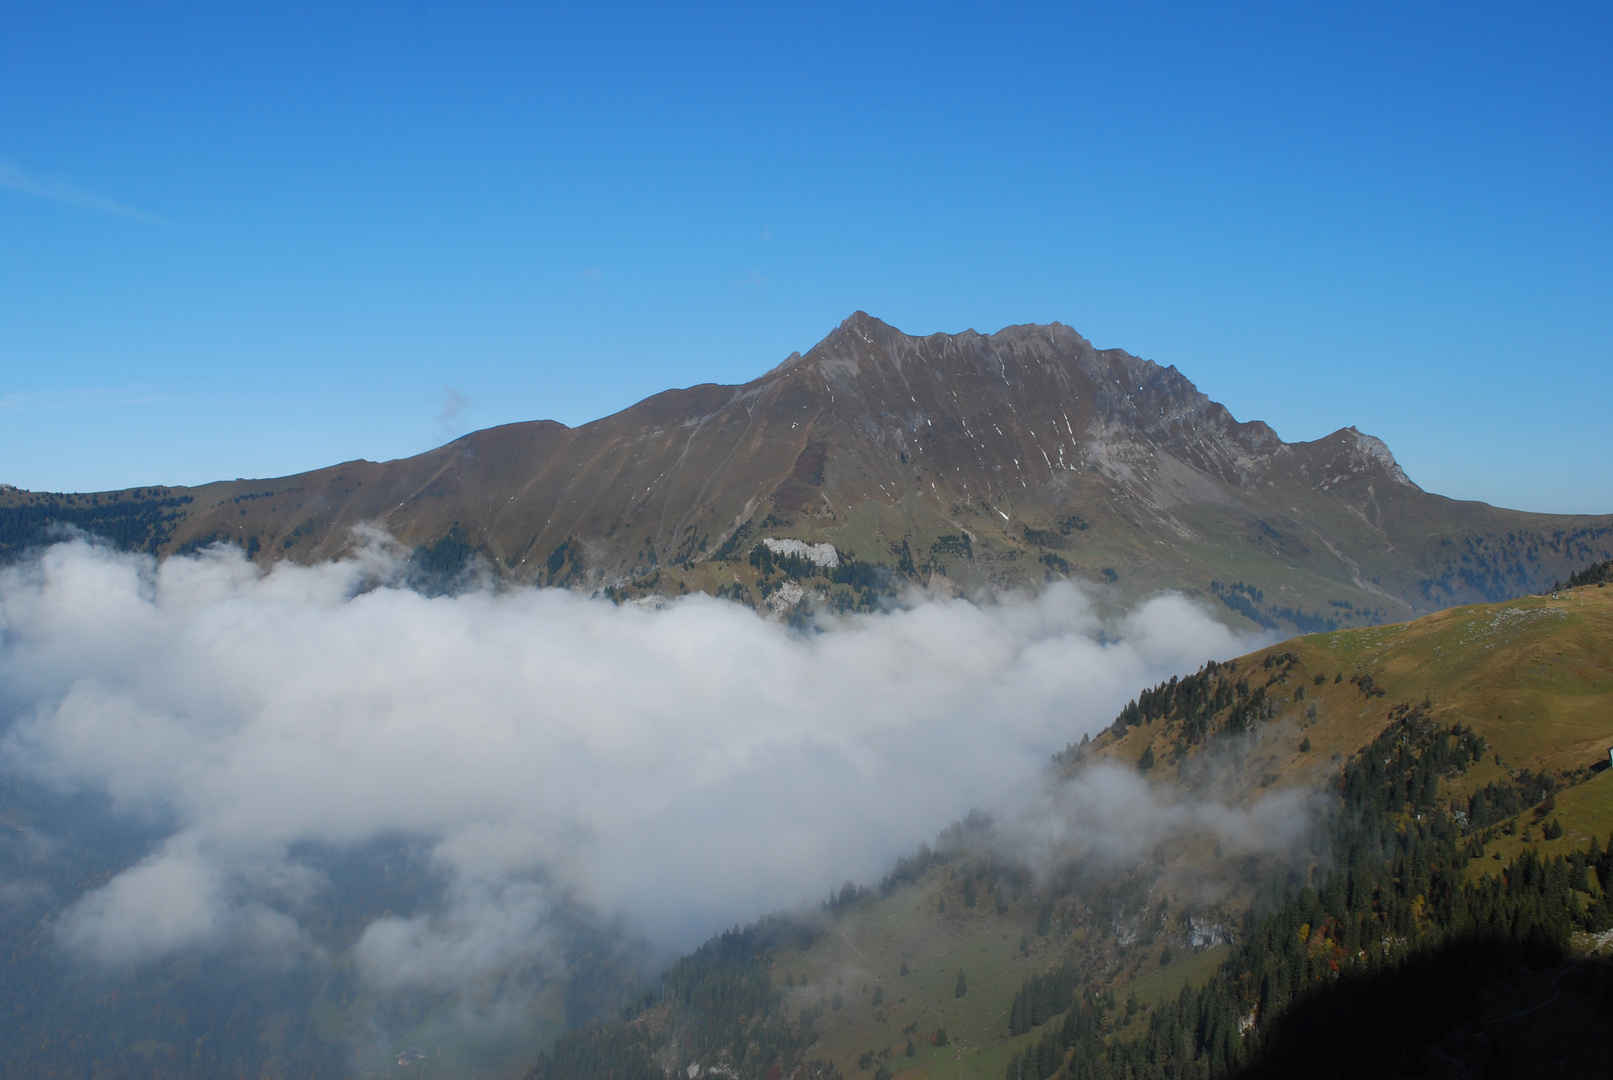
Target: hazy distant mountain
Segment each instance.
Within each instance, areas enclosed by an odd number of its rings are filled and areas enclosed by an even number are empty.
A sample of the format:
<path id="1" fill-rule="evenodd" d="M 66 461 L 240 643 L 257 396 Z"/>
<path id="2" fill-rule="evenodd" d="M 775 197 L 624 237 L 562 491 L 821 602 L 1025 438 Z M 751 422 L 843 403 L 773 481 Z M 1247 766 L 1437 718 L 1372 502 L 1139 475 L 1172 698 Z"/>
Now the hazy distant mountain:
<path id="1" fill-rule="evenodd" d="M 1395 619 L 1461 602 L 1497 599 L 1545 587 L 1592 559 L 1613 556 L 1613 517 L 1528 514 L 1427 494 L 1407 477 L 1382 441 L 1349 427 L 1309 443 L 1285 443 L 1263 422 L 1240 423 L 1178 372 L 1116 350 L 1100 350 L 1060 323 L 913 338 L 859 311 L 808 352 L 741 386 L 704 385 L 662 393 L 580 428 L 543 420 L 482 430 L 416 457 L 383 463 L 357 461 L 282 479 L 73 497 L 0 493 L 8 518 L 0 543 L 23 543 L 55 516 L 165 554 L 219 539 L 240 543 L 259 561 L 325 559 L 353 546 L 353 526 L 373 522 L 418 551 L 420 565 L 446 575 L 478 562 L 513 580 L 609 589 L 617 596 L 702 589 L 757 601 L 788 578 L 847 607 L 902 577 L 939 586 L 1024 585 L 1058 575 L 1110 584 L 1117 600 L 1169 586 L 1211 595 L 1258 622 L 1310 630 Z M 862 576 L 802 564 L 754 567 L 746 558 L 764 536 L 831 543 Z"/>

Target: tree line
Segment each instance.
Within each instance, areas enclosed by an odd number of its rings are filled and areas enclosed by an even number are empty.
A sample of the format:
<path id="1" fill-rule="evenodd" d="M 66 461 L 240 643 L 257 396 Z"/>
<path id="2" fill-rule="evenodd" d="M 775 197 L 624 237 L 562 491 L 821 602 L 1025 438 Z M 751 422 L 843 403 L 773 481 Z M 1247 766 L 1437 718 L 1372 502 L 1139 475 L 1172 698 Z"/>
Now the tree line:
<path id="1" fill-rule="evenodd" d="M 812 932 L 794 921 L 769 917 L 747 927 L 722 933 L 673 965 L 655 986 L 630 1003 L 614 1022 L 589 1025 L 562 1035 L 528 1073 L 528 1080 L 661 1080 L 672 1068 L 681 1069 L 690 1061 L 724 1068 L 741 1080 L 762 1080 L 770 1076 L 798 1076 L 805 1080 L 844 1080 L 835 1065 L 809 1056 L 817 1039 L 815 1010 L 805 1009 L 792 1022 L 786 1014 L 783 991 L 770 984 L 768 953 L 787 944 L 803 948 L 811 943 Z"/>
<path id="2" fill-rule="evenodd" d="M 171 537 L 173 524 L 183 516 L 183 508 L 194 501 L 191 495 L 176 496 L 165 489 L 142 489 L 129 493 L 116 493 L 103 499 L 98 495 L 35 495 L 21 503 L 0 507 L 0 560 L 13 558 L 30 548 L 51 542 L 60 536 L 64 528 L 76 529 L 103 538 L 121 550 L 155 554 Z"/>
<path id="3" fill-rule="evenodd" d="M 1471 730 L 1432 724 L 1427 705 L 1395 708 L 1390 725 L 1344 769 L 1331 841 L 1332 869 L 1264 917 L 1250 918 L 1233 953 L 1201 989 L 1185 984 L 1175 999 L 1154 1007 L 1140 1036 L 1115 1038 L 1102 1003 L 1090 993 L 1077 993 L 1062 1003 L 1063 1022 L 1009 1062 L 1007 1080 L 1070 1078 L 1188 1078 L 1387 1075 L 1424 1068 L 1433 1046 L 1474 1016 L 1482 988 L 1513 964 L 1555 964 L 1565 956 L 1570 932 L 1613 927 L 1613 906 L 1604 887 L 1613 871 L 1613 837 L 1586 850 L 1544 859 L 1530 847 L 1499 872 L 1470 881 L 1465 868 L 1482 850 L 1482 835 L 1464 826 L 1439 794 L 1440 783 L 1466 771 L 1484 747 Z M 1049 979 L 1027 980 L 1021 998 L 1046 993 Z"/>

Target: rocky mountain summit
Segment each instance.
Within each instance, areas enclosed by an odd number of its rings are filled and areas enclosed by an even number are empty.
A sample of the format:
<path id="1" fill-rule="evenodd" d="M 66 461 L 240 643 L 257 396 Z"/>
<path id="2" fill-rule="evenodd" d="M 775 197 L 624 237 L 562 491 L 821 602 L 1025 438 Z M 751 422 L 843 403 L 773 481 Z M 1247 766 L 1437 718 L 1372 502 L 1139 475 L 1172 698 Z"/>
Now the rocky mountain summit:
<path id="1" fill-rule="evenodd" d="M 660 393 L 616 414 L 578 427 L 543 420 L 482 430 L 416 457 L 383 463 L 355 461 L 288 478 L 145 490 L 139 496 L 168 502 L 138 544 L 163 554 L 221 540 L 241 544 L 257 561 L 327 559 L 353 547 L 355 526 L 376 525 L 415 550 L 420 563 L 446 575 L 474 568 L 509 580 L 604 590 L 619 598 L 701 589 L 758 602 L 782 576 L 840 606 L 865 602 L 877 576 L 887 591 L 903 579 L 936 588 L 1024 587 L 1063 577 L 1095 581 L 1119 602 L 1167 587 L 1197 592 L 1262 625 L 1310 630 L 1398 619 L 1457 603 L 1498 599 L 1543 587 L 1590 560 L 1613 555 L 1613 518 L 1530 514 L 1450 500 L 1418 489 L 1382 441 L 1349 427 L 1313 442 L 1285 443 L 1264 422 L 1240 422 L 1175 369 L 1092 343 L 1059 323 L 914 337 L 858 311 L 815 346 L 743 386 L 703 385 Z M 764 537 L 833 545 L 845 559 L 834 569 L 797 561 L 749 558 Z M 0 506 L 50 518 L 48 507 L 131 501 L 127 495 L 47 496 L 7 492 Z"/>

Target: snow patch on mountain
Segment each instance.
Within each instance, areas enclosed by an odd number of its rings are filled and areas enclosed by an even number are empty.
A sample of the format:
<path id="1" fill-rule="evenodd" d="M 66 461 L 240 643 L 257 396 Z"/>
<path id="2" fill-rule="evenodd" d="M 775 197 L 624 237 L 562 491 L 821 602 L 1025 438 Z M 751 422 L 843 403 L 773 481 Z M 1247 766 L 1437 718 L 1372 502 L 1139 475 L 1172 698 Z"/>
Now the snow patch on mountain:
<path id="1" fill-rule="evenodd" d="M 762 545 L 775 555 L 798 557 L 821 567 L 837 567 L 840 561 L 837 549 L 830 543 L 811 544 L 795 538 L 766 538 L 761 541 Z"/>

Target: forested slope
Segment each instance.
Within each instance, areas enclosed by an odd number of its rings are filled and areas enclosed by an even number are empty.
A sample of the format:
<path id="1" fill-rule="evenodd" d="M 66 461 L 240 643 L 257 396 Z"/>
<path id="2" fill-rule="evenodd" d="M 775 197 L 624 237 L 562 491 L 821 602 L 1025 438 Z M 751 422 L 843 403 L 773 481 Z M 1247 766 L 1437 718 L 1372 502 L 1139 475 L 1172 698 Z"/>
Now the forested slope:
<path id="1" fill-rule="evenodd" d="M 1168 843 L 1126 864 L 1033 866 L 1014 856 L 990 821 L 972 817 L 903 863 L 877 888 L 839 888 L 814 921 L 766 924 L 719 938 L 698 959 L 704 993 L 690 994 L 680 966 L 624 1020 L 572 1033 L 533 1073 L 554 1080 L 626 1060 L 646 1078 L 676 1071 L 752 1077 L 800 1075 L 1074 1077 L 1537 1075 L 1599 1063 L 1613 992 L 1607 956 L 1613 908 L 1605 886 L 1613 872 L 1613 591 L 1591 584 L 1551 597 L 1454 610 L 1403 626 L 1312 635 L 1148 689 L 1097 739 L 1074 744 L 1055 761 L 1068 785 L 1115 766 L 1142 772 L 1162 795 L 1247 807 L 1276 792 L 1318 788 L 1326 808 L 1299 859 L 1259 858 Z M 697 1043 L 687 1031 L 722 1032 Z"/>

